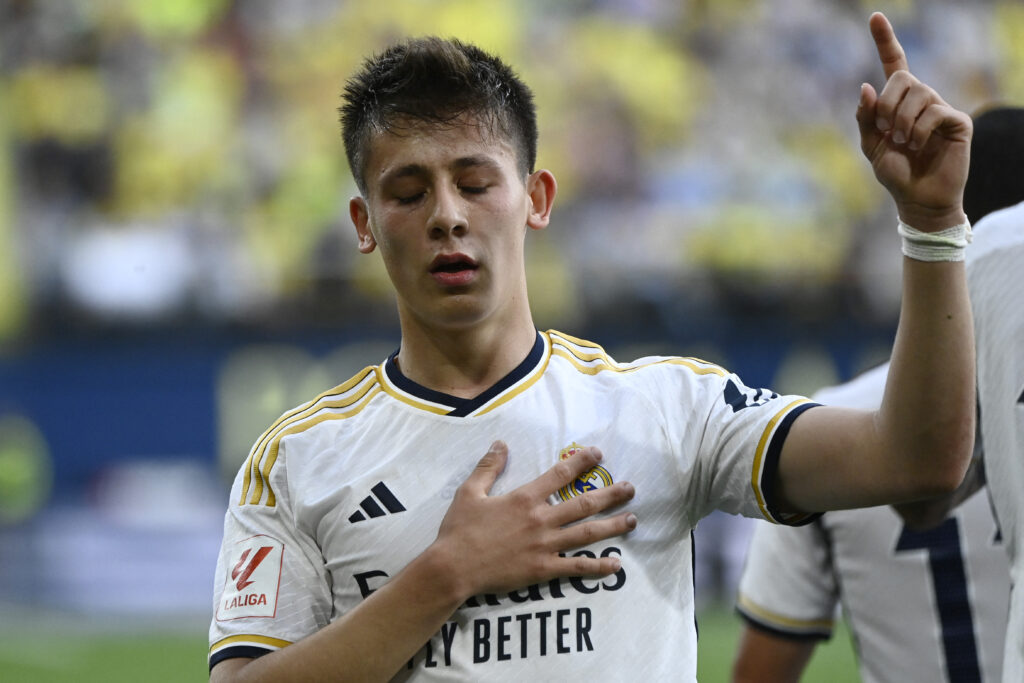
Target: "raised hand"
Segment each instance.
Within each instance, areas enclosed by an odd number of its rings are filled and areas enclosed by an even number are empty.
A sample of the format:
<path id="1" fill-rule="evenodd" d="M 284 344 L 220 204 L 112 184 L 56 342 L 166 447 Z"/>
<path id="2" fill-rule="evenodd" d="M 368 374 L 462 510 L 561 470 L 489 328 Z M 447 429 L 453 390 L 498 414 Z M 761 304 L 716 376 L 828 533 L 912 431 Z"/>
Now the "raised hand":
<path id="1" fill-rule="evenodd" d="M 481 593 L 513 590 L 534 583 L 564 576 L 604 576 L 619 570 L 619 558 L 561 557 L 559 553 L 628 532 L 636 526 L 636 516 L 626 512 L 600 519 L 587 519 L 600 512 L 630 500 L 635 492 L 631 484 L 623 482 L 591 491 L 556 505 L 547 502 L 550 495 L 599 463 L 602 456 L 598 449 L 588 448 L 557 464 L 536 479 L 504 495 L 491 497 L 487 494 L 503 470 L 508 456 L 507 446 L 501 441 L 495 443 L 459 489 L 441 525 L 435 545 L 444 548 L 449 557 L 456 559 L 462 579 L 461 593 L 467 597 Z"/>
<path id="2" fill-rule="evenodd" d="M 876 177 L 894 197 L 902 220 L 920 230 L 933 232 L 965 221 L 962 209 L 963 188 L 967 177 L 972 123 L 969 116 L 946 103 L 935 90 L 920 81 L 910 73 L 905 53 L 886 17 L 877 11 L 869 18 L 869 25 L 887 81 L 879 95 L 870 84 L 863 84 L 856 116 L 860 130 L 862 151 L 871 163 Z"/>

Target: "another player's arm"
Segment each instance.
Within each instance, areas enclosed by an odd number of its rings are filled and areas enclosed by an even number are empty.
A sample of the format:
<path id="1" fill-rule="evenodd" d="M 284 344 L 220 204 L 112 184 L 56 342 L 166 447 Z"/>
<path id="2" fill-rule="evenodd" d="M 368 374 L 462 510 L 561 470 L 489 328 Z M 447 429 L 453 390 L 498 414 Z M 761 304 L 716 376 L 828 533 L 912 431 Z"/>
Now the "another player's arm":
<path id="1" fill-rule="evenodd" d="M 636 518 L 627 512 L 603 519 L 580 521 L 632 498 L 634 488 L 625 482 L 602 488 L 553 506 L 546 501 L 549 495 L 599 463 L 601 452 L 589 448 L 558 464 L 535 480 L 507 494 L 493 497 L 487 494 L 505 466 L 508 455 L 505 444 L 496 442 L 457 492 L 433 544 L 393 578 L 346 615 L 311 636 L 258 659 L 237 658 L 220 661 L 211 672 L 211 683 L 332 681 L 387 681 L 426 643 L 465 600 L 479 593 L 505 591 L 561 576 L 606 576 L 620 569 L 618 558 L 561 557 L 559 552 L 622 534 L 635 527 Z"/>
<path id="2" fill-rule="evenodd" d="M 808 410 L 795 420 L 781 455 L 776 492 L 783 509 L 814 511 L 901 502 L 947 494 L 960 484 L 970 455 L 974 431 L 974 347 L 972 319 L 963 262 L 926 262 L 904 258 L 901 314 L 882 406 L 874 413 L 823 407 Z M 877 177 L 894 198 L 901 220 L 919 230 L 930 233 L 966 222 L 961 202 L 967 174 L 972 126 L 970 117 L 946 104 L 936 92 L 910 74 L 903 50 L 884 16 L 875 13 L 869 24 L 888 81 L 880 94 L 864 83 L 857 113 L 862 148 Z"/>
<path id="3" fill-rule="evenodd" d="M 818 639 L 784 637 L 745 623 L 741 632 L 740 641 L 732 672 L 732 683 L 759 683 L 770 680 L 774 683 L 798 683 L 817 645 Z"/>

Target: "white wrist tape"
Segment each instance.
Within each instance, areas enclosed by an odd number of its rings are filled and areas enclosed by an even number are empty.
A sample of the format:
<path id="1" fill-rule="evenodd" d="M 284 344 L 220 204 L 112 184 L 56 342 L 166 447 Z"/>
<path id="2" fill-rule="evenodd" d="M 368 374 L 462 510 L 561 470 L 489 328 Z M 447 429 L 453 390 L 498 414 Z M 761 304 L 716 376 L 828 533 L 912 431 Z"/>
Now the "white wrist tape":
<path id="1" fill-rule="evenodd" d="M 916 260 L 928 262 L 957 261 L 963 261 L 965 247 L 972 241 L 973 235 L 970 223 L 966 222 L 937 232 L 926 233 L 912 227 L 899 220 L 898 225 L 898 233 L 902 239 L 902 253 L 908 257 Z"/>

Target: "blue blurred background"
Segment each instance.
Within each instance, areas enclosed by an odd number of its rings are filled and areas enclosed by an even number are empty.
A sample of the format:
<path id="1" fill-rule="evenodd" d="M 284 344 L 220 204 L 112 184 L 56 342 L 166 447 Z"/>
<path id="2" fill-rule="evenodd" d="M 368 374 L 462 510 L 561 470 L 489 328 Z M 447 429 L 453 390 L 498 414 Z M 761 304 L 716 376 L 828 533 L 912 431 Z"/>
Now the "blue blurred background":
<path id="1" fill-rule="evenodd" d="M 354 193 L 335 121 L 341 85 L 366 54 L 403 35 L 431 33 L 461 37 L 503 55 L 535 89 L 541 124 L 540 165 L 555 172 L 560 189 L 552 226 L 528 239 L 529 278 L 537 322 L 592 339 L 622 358 L 650 352 L 696 355 L 722 363 L 755 385 L 808 393 L 886 358 L 898 310 L 900 260 L 893 207 L 860 155 L 853 115 L 861 82 L 883 83 L 865 20 L 877 8 L 892 18 L 915 73 L 967 112 L 993 102 L 1024 103 L 1024 4 L 1017 1 L 699 0 L 295 0 L 59 1 L 0 1 L 0 621 L 130 619 L 205 631 L 227 488 L 252 442 L 277 415 L 381 359 L 398 345 L 394 307 L 380 259 L 358 254 L 346 204 Z M 727 599 L 745 546 L 743 524 L 714 518 L 698 530 L 701 599 Z"/>

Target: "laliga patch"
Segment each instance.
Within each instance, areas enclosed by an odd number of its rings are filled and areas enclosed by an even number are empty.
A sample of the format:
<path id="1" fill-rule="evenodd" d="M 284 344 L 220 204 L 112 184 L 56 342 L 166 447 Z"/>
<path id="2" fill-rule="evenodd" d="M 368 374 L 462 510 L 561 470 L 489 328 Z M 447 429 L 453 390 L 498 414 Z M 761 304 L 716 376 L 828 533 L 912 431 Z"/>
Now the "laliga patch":
<path id="1" fill-rule="evenodd" d="M 571 498 L 595 489 L 610 486 L 613 482 L 612 476 L 608 470 L 598 464 L 578 477 L 572 482 L 558 489 L 558 497 L 563 501 L 567 501 Z M 559 455 L 559 460 L 566 460 L 584 447 L 574 442 L 569 446 L 562 449 Z"/>
<path id="2" fill-rule="evenodd" d="M 276 606 L 282 570 L 284 543 L 265 535 L 257 535 L 237 543 L 232 549 L 228 561 L 224 587 L 217 612 L 217 621 L 224 621 L 247 617 L 275 617 Z"/>

